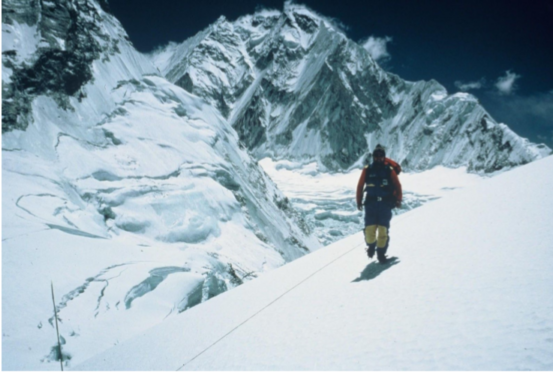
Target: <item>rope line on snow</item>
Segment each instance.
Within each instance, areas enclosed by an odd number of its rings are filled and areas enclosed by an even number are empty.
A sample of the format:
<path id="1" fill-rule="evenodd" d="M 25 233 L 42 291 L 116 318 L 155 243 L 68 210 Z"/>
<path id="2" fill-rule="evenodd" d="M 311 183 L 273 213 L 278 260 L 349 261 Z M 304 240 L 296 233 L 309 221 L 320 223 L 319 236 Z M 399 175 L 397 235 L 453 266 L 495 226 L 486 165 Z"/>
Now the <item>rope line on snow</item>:
<path id="1" fill-rule="evenodd" d="M 243 325 L 253 318 L 276 302 L 287 294 L 293 290 L 324 269 L 359 247 L 365 244 L 359 244 L 354 247 L 333 260 L 310 275 L 286 291 L 274 300 L 262 308 L 221 337 L 214 342 L 181 366 L 176 370 L 178 371 L 182 370 L 184 367 L 196 359 L 218 343 L 228 336 Z"/>

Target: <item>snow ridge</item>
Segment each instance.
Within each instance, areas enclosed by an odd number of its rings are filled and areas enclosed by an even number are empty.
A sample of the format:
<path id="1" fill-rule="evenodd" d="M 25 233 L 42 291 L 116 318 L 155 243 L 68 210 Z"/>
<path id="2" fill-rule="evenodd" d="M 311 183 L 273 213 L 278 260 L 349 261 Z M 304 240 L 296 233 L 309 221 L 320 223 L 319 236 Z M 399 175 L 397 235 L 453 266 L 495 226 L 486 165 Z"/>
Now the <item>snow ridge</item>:
<path id="1" fill-rule="evenodd" d="M 550 332 L 553 327 L 553 299 L 549 296 L 553 274 L 550 268 L 553 261 L 551 219 L 552 199 L 547 196 L 553 186 L 553 156 L 502 174 L 400 216 L 392 222 L 391 264 L 383 265 L 369 261 L 363 249 L 361 232 L 264 275 L 257 280 L 226 293 L 91 359 L 77 366 L 77 370 L 134 369 L 155 369 L 176 370 L 186 362 L 186 370 L 337 370 L 454 370 L 527 369 L 548 370 L 553 367 Z M 520 179 L 533 179 L 531 193 Z M 441 232 L 429 239 L 428 225 Z M 188 336 L 193 333 L 201 336 L 192 339 Z M 210 323 L 199 322 L 209 316 Z"/>

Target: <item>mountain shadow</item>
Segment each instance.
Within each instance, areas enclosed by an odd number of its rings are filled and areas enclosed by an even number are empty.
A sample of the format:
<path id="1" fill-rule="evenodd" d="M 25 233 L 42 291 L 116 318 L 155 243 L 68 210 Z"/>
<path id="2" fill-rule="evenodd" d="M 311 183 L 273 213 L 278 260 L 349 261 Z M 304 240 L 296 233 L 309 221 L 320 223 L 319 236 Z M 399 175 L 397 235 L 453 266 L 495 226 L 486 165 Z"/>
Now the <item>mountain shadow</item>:
<path id="1" fill-rule="evenodd" d="M 377 277 L 383 272 L 388 269 L 400 262 L 397 257 L 390 257 L 386 263 L 382 264 L 375 261 L 369 263 L 361 273 L 359 277 L 353 280 L 352 282 L 359 282 L 365 280 L 371 280 Z"/>

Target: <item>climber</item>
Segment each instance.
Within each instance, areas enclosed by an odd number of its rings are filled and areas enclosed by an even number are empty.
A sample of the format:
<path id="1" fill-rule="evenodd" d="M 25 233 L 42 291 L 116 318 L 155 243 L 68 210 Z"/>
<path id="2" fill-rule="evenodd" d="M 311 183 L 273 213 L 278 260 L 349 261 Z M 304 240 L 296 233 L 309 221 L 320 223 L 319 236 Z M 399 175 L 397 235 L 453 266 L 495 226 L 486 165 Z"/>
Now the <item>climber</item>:
<path id="1" fill-rule="evenodd" d="M 401 167 L 397 163 L 390 159 L 386 158 L 385 148 L 378 144 L 372 153 L 373 161 L 370 165 L 364 167 L 357 186 L 356 199 L 358 210 L 362 210 L 363 191 L 365 191 L 365 199 L 364 203 L 365 209 L 365 240 L 367 244 L 367 251 L 369 258 L 373 257 L 376 251 L 378 262 L 385 263 L 387 259 L 386 254 L 390 238 L 389 235 L 390 221 L 392 217 L 392 209 L 401 207 L 402 197 L 402 189 L 397 175 L 401 172 Z"/>

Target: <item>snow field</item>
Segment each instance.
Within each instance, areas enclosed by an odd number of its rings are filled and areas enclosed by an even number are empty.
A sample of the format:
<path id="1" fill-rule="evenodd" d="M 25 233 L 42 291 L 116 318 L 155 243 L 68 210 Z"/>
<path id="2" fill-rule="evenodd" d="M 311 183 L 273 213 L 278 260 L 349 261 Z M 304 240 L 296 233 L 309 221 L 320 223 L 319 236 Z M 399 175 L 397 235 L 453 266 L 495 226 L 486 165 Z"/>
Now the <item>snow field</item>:
<path id="1" fill-rule="evenodd" d="M 287 370 L 383 370 L 506 370 L 529 369 L 548 370 L 553 368 L 553 299 L 551 292 L 553 255 L 551 222 L 553 201 L 548 195 L 553 186 L 553 157 L 548 157 L 485 181 L 395 218 L 392 222 L 390 255 L 393 261 L 386 265 L 369 262 L 364 252 L 362 234 L 356 234 L 264 275 L 260 278 L 215 298 L 79 365 L 76 369 L 129 370 L 135 369 L 248 370 L 282 369 Z"/>

